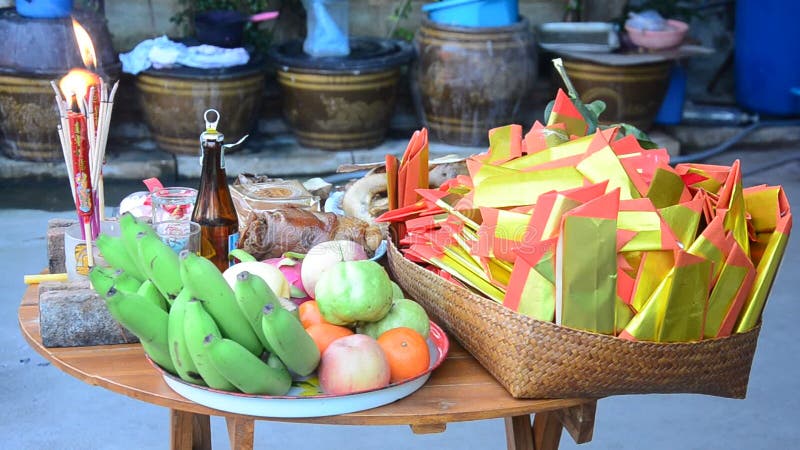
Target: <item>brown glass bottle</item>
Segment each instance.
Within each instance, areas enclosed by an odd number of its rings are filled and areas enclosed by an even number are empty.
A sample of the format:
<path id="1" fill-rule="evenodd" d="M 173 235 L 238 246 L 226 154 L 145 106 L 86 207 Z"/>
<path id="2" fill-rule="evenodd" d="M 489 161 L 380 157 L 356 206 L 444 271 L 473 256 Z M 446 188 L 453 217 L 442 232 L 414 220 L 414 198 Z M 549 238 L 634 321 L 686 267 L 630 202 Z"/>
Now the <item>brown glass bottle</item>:
<path id="1" fill-rule="evenodd" d="M 202 168 L 196 203 L 192 215 L 192 220 L 200 224 L 201 228 L 201 255 L 209 259 L 223 272 L 230 265 L 228 255 L 229 251 L 235 248 L 238 240 L 238 219 L 230 193 L 227 180 L 224 161 L 224 135 L 216 131 L 216 121 L 212 124 L 207 122 L 207 130 L 200 136 Z"/>

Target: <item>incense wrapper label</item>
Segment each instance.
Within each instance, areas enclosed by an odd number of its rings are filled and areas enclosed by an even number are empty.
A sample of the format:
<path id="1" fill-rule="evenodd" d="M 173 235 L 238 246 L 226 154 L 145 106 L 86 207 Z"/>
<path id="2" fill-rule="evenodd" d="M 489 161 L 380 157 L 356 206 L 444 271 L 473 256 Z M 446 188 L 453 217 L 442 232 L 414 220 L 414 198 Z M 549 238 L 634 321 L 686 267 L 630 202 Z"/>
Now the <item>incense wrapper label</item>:
<path id="1" fill-rule="evenodd" d="M 92 212 L 92 191 L 90 173 L 89 156 L 89 152 L 86 127 L 86 117 L 82 114 L 72 112 L 68 112 L 67 116 L 69 129 L 74 178 L 72 181 L 75 187 L 75 203 L 81 216 L 89 216 Z"/>

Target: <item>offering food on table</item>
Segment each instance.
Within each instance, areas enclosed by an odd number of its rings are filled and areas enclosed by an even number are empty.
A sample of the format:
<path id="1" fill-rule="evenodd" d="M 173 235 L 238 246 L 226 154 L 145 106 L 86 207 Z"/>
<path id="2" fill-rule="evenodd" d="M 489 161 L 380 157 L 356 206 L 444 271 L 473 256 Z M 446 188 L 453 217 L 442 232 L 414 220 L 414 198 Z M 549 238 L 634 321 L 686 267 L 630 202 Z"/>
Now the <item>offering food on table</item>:
<path id="1" fill-rule="evenodd" d="M 128 213 L 120 221 L 120 238 L 99 237 L 107 259 L 120 267 L 94 267 L 90 274 L 95 289 L 106 301 L 109 311 L 116 320 L 139 338 L 146 353 L 159 367 L 186 382 L 226 391 L 277 396 L 287 395 L 294 380 L 318 374 L 322 392 L 339 395 L 380 388 L 420 375 L 430 368 L 415 356 L 416 365 L 398 364 L 404 349 L 394 339 L 389 357 L 377 341 L 384 332 L 406 326 L 412 336 L 424 340 L 421 322 L 430 323 L 420 307 L 409 314 L 411 300 L 392 300 L 397 291 L 382 266 L 376 262 L 364 259 L 353 261 L 338 259 L 314 262 L 312 252 L 309 256 L 313 267 L 322 274 L 315 286 L 316 299 L 302 303 L 300 308 L 280 297 L 286 295 L 288 282 L 278 267 L 259 261 L 239 248 L 232 253 L 241 261 L 222 273 L 210 260 L 187 251 L 177 254 L 166 244 L 147 231 L 147 224 Z M 356 257 L 366 258 L 360 243 L 349 241 L 327 244 L 328 248 L 351 248 Z M 359 328 L 370 328 L 370 334 L 360 334 Z M 235 274 L 231 283 L 228 271 Z"/>
<path id="2" fill-rule="evenodd" d="M 334 240 L 350 240 L 358 243 L 371 253 L 377 249 L 384 237 L 380 228 L 356 218 L 338 215 L 333 213 L 315 212 L 293 206 L 288 206 L 278 209 L 267 211 L 254 212 L 240 228 L 239 247 L 259 259 L 277 258 L 287 252 L 306 253 L 314 246 L 322 242 Z"/>

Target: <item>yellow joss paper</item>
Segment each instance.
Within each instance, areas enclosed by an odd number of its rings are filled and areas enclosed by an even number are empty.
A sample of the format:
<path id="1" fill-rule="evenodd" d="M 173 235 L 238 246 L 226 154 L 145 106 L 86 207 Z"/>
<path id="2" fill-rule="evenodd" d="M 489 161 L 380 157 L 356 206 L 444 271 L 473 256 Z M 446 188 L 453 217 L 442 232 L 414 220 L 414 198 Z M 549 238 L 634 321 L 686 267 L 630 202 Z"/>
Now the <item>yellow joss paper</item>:
<path id="1" fill-rule="evenodd" d="M 473 202 L 475 206 L 500 208 L 533 204 L 540 195 L 551 190 L 563 190 L 576 188 L 582 186 L 585 178 L 573 167 L 559 167 L 552 169 L 517 173 L 517 174 L 494 176 L 485 179 L 482 183 L 475 185 Z"/>
<path id="2" fill-rule="evenodd" d="M 754 281 L 756 272 L 753 264 L 741 248 L 734 242 L 730 252 L 725 261 L 724 265 L 709 297 L 704 329 L 704 338 L 726 337 L 730 334 L 750 292 Z"/>
<path id="3" fill-rule="evenodd" d="M 568 212 L 564 215 L 556 249 L 556 303 L 555 316 L 557 324 L 577 329 L 611 335 L 615 334 L 617 289 L 616 282 L 617 274 L 616 251 L 616 219 L 619 206 L 619 188 L 610 192 Z"/>
<path id="4" fill-rule="evenodd" d="M 694 241 L 686 252 L 705 258 L 714 264 L 713 271 L 713 280 L 716 280 L 723 266 L 723 262 L 729 253 L 733 242 L 725 232 L 724 225 L 727 214 L 727 210 L 718 209 L 717 214 L 698 237 Z"/>
<path id="5" fill-rule="evenodd" d="M 564 124 L 566 131 L 569 135 L 580 136 L 584 136 L 588 129 L 588 124 L 571 100 L 563 90 L 559 89 L 556 96 L 552 110 L 548 119 L 547 125 L 551 126 L 558 123 Z"/>
<path id="6" fill-rule="evenodd" d="M 490 145 L 488 158 L 488 162 L 493 163 L 505 161 L 522 156 L 522 127 L 515 124 L 492 129 L 488 132 Z"/>
<path id="7" fill-rule="evenodd" d="M 526 253 L 518 257 L 514 264 L 504 299 L 503 304 L 513 310 L 538 320 L 550 322 L 554 321 L 555 307 L 555 265 L 554 260 L 556 239 L 551 239 L 546 241 L 538 242 Z"/>
<path id="8" fill-rule="evenodd" d="M 721 189 L 717 205 L 717 209 L 723 208 L 728 210 L 725 220 L 725 229 L 731 232 L 734 238 L 748 256 L 750 252 L 749 245 L 749 238 L 747 229 L 745 203 L 743 193 L 740 164 L 739 160 L 736 160 L 732 166 L 728 176 L 722 189 Z"/>
<path id="9" fill-rule="evenodd" d="M 746 210 L 750 218 L 750 222 L 753 228 L 756 233 L 771 232 L 775 229 L 778 219 L 787 212 L 789 211 L 789 202 L 781 186 L 770 186 L 762 185 L 743 189 L 743 193 Z"/>
<path id="10" fill-rule="evenodd" d="M 511 169 L 522 170 L 528 170 L 552 161 L 563 160 L 574 157 L 594 151 L 606 146 L 615 132 L 614 128 L 606 130 L 600 130 L 594 134 L 574 139 L 509 161 L 502 164 L 502 167 Z"/>
<path id="11" fill-rule="evenodd" d="M 590 182 L 596 183 L 607 181 L 609 190 L 620 188 L 620 198 L 624 200 L 636 198 L 640 197 L 639 193 L 633 184 L 619 160 L 617 156 L 609 146 L 605 147 L 592 153 L 582 160 L 576 167 L 579 172 Z"/>
<path id="12" fill-rule="evenodd" d="M 564 124 L 556 124 L 546 127 L 537 120 L 524 138 L 523 143 L 523 153 L 530 154 L 536 153 L 551 147 L 554 147 L 570 140 L 566 132 Z"/>
<path id="13" fill-rule="evenodd" d="M 771 237 L 756 270 L 756 278 L 741 315 L 735 327 L 737 333 L 745 332 L 755 327 L 759 320 L 769 292 L 776 275 L 788 241 L 792 223 L 791 213 L 787 213 L 777 221 L 776 228 Z"/>
<path id="14" fill-rule="evenodd" d="M 643 309 L 636 314 L 620 335 L 621 338 L 632 340 L 660 342 L 678 342 L 699 340 L 703 337 L 704 316 L 711 279 L 711 262 L 703 258 L 678 250 L 674 267 L 659 285 L 647 301 Z"/>
<path id="15" fill-rule="evenodd" d="M 643 253 L 633 288 L 630 304 L 636 311 L 640 311 L 644 307 L 648 300 L 655 290 L 670 271 L 674 265 L 674 251 L 649 251 Z"/>
<path id="16" fill-rule="evenodd" d="M 703 191 L 700 191 L 691 201 L 684 203 L 663 208 L 659 210 L 661 216 L 672 231 L 680 246 L 685 249 L 689 247 L 696 238 L 697 232 L 703 212 L 703 206 L 705 202 Z"/>
<path id="17" fill-rule="evenodd" d="M 654 172 L 652 180 L 646 193 L 646 197 L 650 199 L 655 207 L 660 209 L 675 205 L 689 200 L 691 197 L 685 184 L 679 175 L 672 169 L 668 166 L 663 167 L 657 167 Z"/>
<path id="18" fill-rule="evenodd" d="M 621 200 L 617 223 L 618 229 L 635 232 L 634 237 L 623 245 L 620 252 L 656 250 L 672 250 L 677 248 L 677 241 L 671 230 L 663 220 L 647 197 L 633 200 Z"/>
<path id="19" fill-rule="evenodd" d="M 678 164 L 675 168 L 676 172 L 682 175 L 694 175 L 698 176 L 699 181 L 691 182 L 687 184 L 694 188 L 702 189 L 710 193 L 716 194 L 724 183 L 730 170 L 729 166 L 688 163 L 690 164 Z"/>

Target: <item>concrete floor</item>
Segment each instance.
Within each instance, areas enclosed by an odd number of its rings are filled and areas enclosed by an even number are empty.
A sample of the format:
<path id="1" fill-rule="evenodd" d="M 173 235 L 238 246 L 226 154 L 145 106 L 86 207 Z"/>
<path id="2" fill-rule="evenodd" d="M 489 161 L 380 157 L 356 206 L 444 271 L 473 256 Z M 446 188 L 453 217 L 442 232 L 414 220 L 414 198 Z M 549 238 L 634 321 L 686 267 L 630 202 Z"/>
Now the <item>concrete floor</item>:
<path id="1" fill-rule="evenodd" d="M 74 213 L 0 208 L 0 220 L 6 224 L 6 232 L 0 235 L 0 291 L 5 293 L 0 312 L 0 355 L 0 449 L 155 449 L 168 447 L 168 410 L 84 384 L 47 363 L 25 343 L 18 330 L 16 310 L 25 287 L 21 276 L 39 271 L 46 266 L 45 234 L 49 217 L 72 217 Z M 800 274 L 800 257 L 797 253 L 799 234 L 794 232 L 763 317 L 763 328 L 752 368 L 747 399 L 735 400 L 696 395 L 638 395 L 607 398 L 598 402 L 594 439 L 578 447 L 565 432 L 561 449 L 779 449 L 796 448 L 800 433 L 797 421 L 800 408 L 800 366 L 795 359 L 800 352 L 800 337 L 797 333 L 800 313 L 792 279 Z M 505 449 L 502 420 L 449 424 L 445 433 L 416 436 L 406 426 L 382 427 L 329 426 L 259 422 L 256 426 L 256 448 L 329 449 L 367 450 L 446 449 Z M 768 149 L 748 148 L 735 149 L 706 162 L 730 165 L 734 158 L 741 158 L 747 186 L 763 183 L 782 184 L 795 207 L 800 200 L 800 144 Z M 228 448 L 224 422 L 216 417 L 212 421 L 212 442 L 216 448 Z"/>

